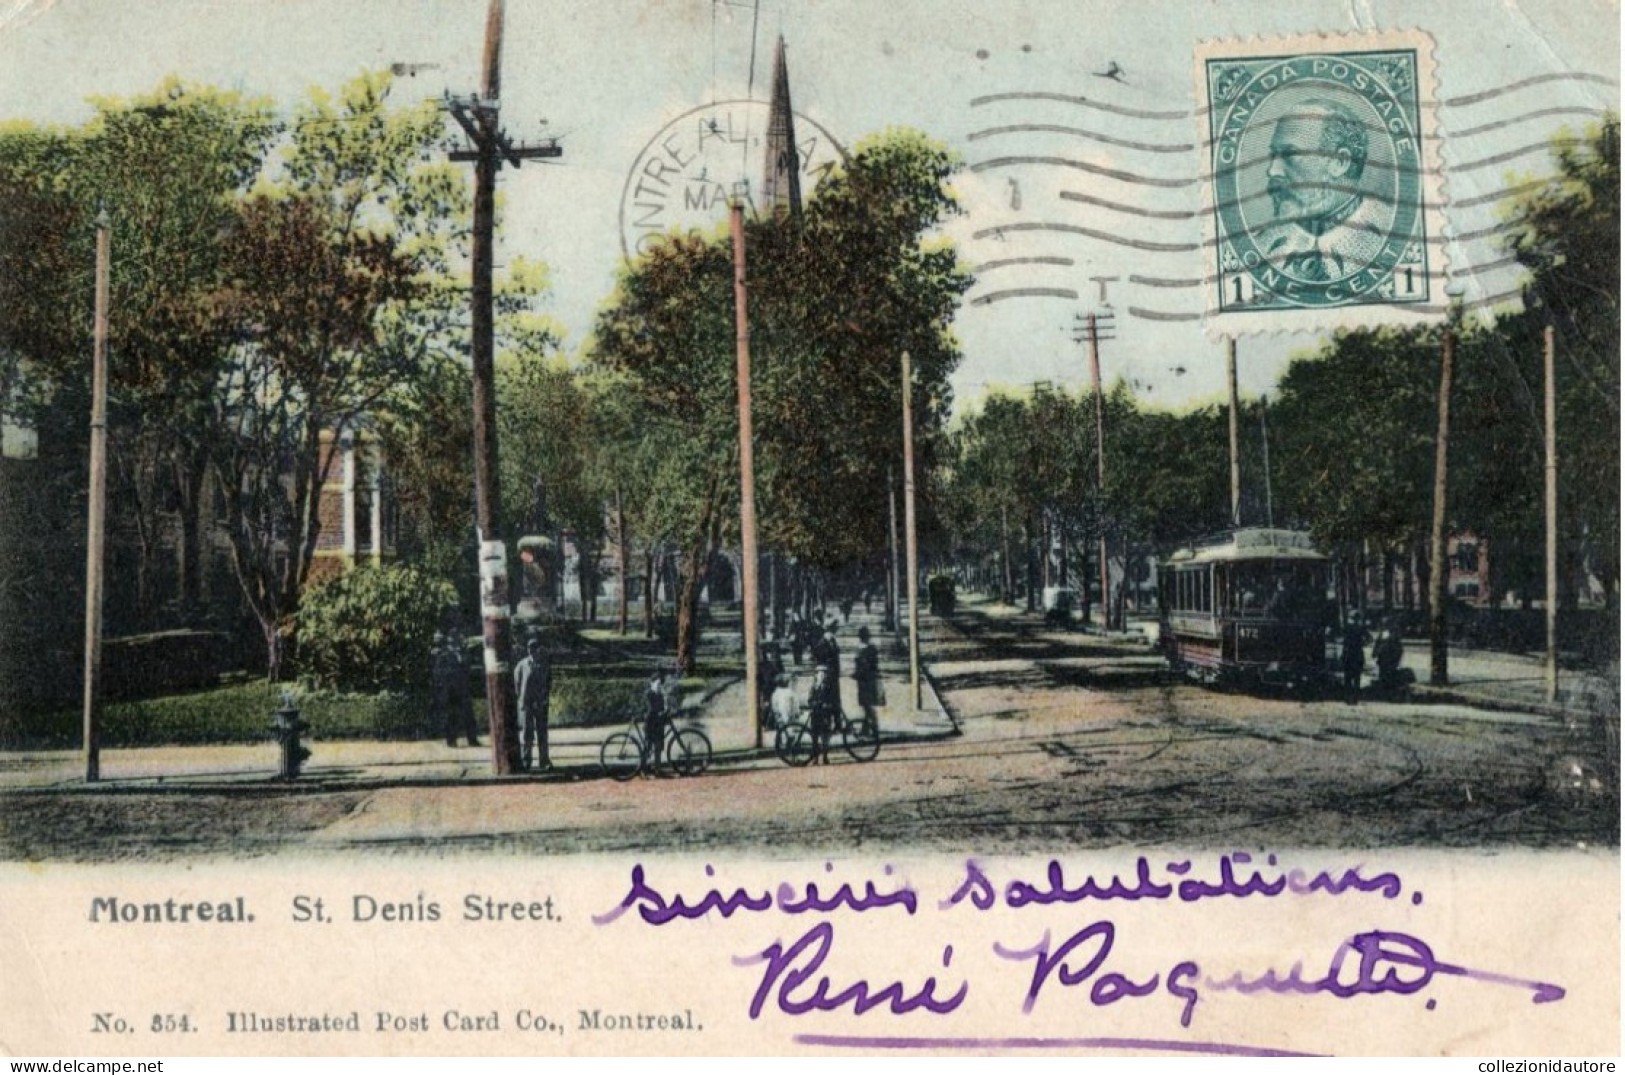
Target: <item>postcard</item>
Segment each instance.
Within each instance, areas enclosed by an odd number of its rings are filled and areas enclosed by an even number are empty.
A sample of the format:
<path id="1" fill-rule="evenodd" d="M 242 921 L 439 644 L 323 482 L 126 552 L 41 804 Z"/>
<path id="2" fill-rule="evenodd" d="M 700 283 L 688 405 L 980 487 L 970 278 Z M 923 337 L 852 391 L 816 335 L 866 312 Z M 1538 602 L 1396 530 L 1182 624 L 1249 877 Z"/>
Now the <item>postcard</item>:
<path id="1" fill-rule="evenodd" d="M 308 1056 L 909 1055 L 1609 1057 L 1619 1052 L 1619 13 L 1612 3 L 1170 2 L 653 0 L 281 0 L 15 0 L 0 13 L 0 1051 L 16 1057 Z"/>

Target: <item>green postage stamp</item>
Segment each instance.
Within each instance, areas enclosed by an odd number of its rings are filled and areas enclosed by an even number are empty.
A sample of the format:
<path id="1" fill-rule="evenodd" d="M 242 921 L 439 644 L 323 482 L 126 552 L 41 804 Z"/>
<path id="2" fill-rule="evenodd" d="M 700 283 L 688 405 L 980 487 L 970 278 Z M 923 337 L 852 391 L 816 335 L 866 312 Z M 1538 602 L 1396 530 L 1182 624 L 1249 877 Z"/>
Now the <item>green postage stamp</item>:
<path id="1" fill-rule="evenodd" d="M 1381 33 L 1204 43 L 1197 54 L 1198 113 L 1204 126 L 1206 213 L 1211 230 L 1208 326 L 1218 333 L 1292 330 L 1413 321 L 1442 313 L 1444 304 L 1439 172 L 1430 37 L 1420 32 Z"/>

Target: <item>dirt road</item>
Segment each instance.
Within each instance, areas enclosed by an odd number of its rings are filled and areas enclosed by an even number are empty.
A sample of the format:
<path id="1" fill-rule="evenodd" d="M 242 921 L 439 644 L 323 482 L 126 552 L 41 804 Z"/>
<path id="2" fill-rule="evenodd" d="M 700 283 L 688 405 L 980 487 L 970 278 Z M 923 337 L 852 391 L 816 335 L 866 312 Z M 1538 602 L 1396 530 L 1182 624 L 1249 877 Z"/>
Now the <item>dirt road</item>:
<path id="1" fill-rule="evenodd" d="M 173 791 L 154 787 L 13 792 L 0 799 L 0 854 L 12 859 L 108 859 L 372 851 L 422 854 L 733 850 L 758 855 L 889 849 L 991 853 L 1094 847 L 1176 846 L 1195 849 L 1618 845 L 1617 799 L 1559 719 L 1444 704 L 1315 700 L 1219 693 L 1172 679 L 1150 648 L 1045 629 L 1034 618 L 975 604 L 948 621 L 928 620 L 925 647 L 937 692 L 963 734 L 887 739 L 877 761 L 788 769 L 771 757 L 738 758 L 697 779 L 643 779 L 620 785 L 597 777 L 585 753 L 552 782 L 444 782 L 360 788 L 250 784 Z"/>

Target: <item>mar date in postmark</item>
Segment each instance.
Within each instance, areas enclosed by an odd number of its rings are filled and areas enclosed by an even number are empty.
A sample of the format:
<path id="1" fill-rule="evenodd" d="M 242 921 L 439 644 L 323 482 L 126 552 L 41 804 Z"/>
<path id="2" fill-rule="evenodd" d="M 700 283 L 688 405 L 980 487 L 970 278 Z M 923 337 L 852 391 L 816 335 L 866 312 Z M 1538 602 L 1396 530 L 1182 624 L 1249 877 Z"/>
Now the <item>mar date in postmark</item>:
<path id="1" fill-rule="evenodd" d="M 748 181 L 747 200 L 756 193 L 763 174 L 771 108 L 766 101 L 732 100 L 697 106 L 669 121 L 644 144 L 628 173 L 621 198 L 619 218 L 623 256 L 630 259 L 646 251 L 649 244 L 664 234 L 694 230 L 709 232 L 726 219 L 726 208 L 741 178 Z M 803 195 L 810 194 L 818 181 L 845 158 L 845 150 L 826 129 L 806 115 L 796 111 L 794 121 Z"/>
<path id="2" fill-rule="evenodd" d="M 1221 322 L 1226 332 L 1386 323 L 1413 318 L 1441 300 L 1442 259 L 1430 242 L 1437 242 L 1439 193 L 1430 39 L 1419 33 L 1382 34 L 1204 45 L 1198 54 L 1197 72 L 1209 155 L 1206 181 L 1212 250 L 1209 323 Z"/>

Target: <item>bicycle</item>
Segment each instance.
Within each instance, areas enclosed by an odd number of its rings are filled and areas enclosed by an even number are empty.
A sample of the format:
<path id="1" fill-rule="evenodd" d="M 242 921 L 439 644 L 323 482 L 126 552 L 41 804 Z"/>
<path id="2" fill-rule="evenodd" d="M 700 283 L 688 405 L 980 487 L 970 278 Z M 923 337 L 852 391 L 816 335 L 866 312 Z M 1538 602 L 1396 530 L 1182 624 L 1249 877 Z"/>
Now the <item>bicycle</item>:
<path id="1" fill-rule="evenodd" d="M 834 714 L 828 734 L 821 745 L 807 721 L 794 721 L 780 726 L 775 733 L 775 754 L 787 765 L 794 767 L 806 766 L 821 755 L 827 760 L 829 741 L 838 735 L 846 752 L 857 762 L 872 761 L 878 754 L 880 746 L 878 723 L 866 715 L 855 719 L 849 718 L 843 710 Z"/>
<path id="2" fill-rule="evenodd" d="M 707 769 L 712 759 L 712 745 L 702 730 L 692 727 L 678 728 L 671 720 L 663 723 L 662 742 L 658 751 L 648 751 L 643 728 L 644 718 L 640 713 L 630 720 L 626 730 L 609 736 L 600 747 L 600 764 L 604 774 L 618 781 L 626 781 L 645 771 L 658 774 L 663 762 L 677 777 L 699 776 Z"/>

